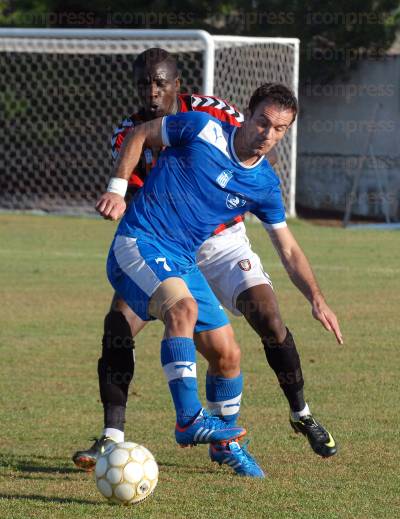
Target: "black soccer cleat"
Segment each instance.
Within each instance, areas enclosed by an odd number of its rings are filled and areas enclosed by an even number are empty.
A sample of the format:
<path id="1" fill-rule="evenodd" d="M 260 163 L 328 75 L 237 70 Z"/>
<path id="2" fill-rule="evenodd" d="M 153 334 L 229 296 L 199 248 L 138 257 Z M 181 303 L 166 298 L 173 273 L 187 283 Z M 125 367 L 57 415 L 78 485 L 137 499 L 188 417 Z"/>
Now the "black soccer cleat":
<path id="1" fill-rule="evenodd" d="M 315 420 L 311 414 L 295 420 L 290 415 L 290 424 L 296 434 L 300 433 L 307 437 L 311 447 L 315 453 L 323 457 L 329 457 L 335 455 L 337 452 L 337 445 L 331 434 L 319 423 Z"/>
<path id="2" fill-rule="evenodd" d="M 72 458 L 75 465 L 79 468 L 87 472 L 90 472 L 94 470 L 96 465 L 97 459 L 104 453 L 107 448 L 116 443 L 113 439 L 102 435 L 99 439 L 93 438 L 95 441 L 89 449 L 75 452 Z"/>

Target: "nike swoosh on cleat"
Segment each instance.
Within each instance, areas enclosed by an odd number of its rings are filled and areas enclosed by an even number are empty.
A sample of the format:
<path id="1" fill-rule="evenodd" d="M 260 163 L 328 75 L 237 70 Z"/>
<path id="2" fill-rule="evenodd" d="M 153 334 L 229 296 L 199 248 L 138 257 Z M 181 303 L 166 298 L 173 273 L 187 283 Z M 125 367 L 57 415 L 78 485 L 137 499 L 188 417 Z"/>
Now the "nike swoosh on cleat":
<path id="1" fill-rule="evenodd" d="M 329 432 L 328 431 L 329 438 L 329 442 L 324 444 L 328 447 L 333 447 L 335 446 L 335 442 L 333 438 Z"/>

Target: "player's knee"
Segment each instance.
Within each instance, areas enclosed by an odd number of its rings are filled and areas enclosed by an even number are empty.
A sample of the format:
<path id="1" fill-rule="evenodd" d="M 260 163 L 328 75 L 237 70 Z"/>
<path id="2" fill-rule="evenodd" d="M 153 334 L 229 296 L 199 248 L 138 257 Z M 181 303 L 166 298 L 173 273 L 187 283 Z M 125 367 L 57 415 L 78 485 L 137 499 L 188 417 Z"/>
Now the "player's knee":
<path id="1" fill-rule="evenodd" d="M 230 347 L 223 350 L 223 355 L 220 360 L 221 368 L 224 371 L 231 371 L 240 370 L 241 352 L 239 345 L 235 341 Z"/>
<path id="2" fill-rule="evenodd" d="M 240 372 L 241 350 L 233 335 L 226 338 L 226 340 L 221 343 L 215 348 L 214 353 L 215 353 L 210 361 L 210 366 L 213 372 L 223 376 L 233 376 L 231 375 Z"/>
<path id="3" fill-rule="evenodd" d="M 278 302 L 272 288 L 266 284 L 262 284 L 250 288 L 244 291 L 238 296 L 237 303 L 237 307 L 243 314 L 249 323 L 263 340 L 269 338 L 275 342 L 279 342 L 283 341 L 286 335 L 286 329 L 280 315 Z"/>
<path id="4" fill-rule="evenodd" d="M 282 343 L 285 339 L 287 333 L 286 328 L 283 322 L 279 313 L 274 313 L 267 316 L 263 319 L 265 323 L 265 332 L 264 339 L 268 340 L 274 343 Z"/>
<path id="5" fill-rule="evenodd" d="M 280 315 L 278 308 L 268 308 L 264 306 L 260 306 L 254 314 L 248 320 L 252 326 L 258 333 L 264 343 L 267 342 L 274 344 L 283 342 L 286 336 L 286 328 Z"/>
<path id="6" fill-rule="evenodd" d="M 112 314 L 112 312 L 117 312 L 122 314 L 129 325 L 133 336 L 134 336 L 137 327 L 136 322 L 139 318 L 130 308 L 125 302 L 125 301 L 117 296 L 114 296 L 109 314 L 108 315 Z"/>
<path id="7" fill-rule="evenodd" d="M 266 334 L 262 338 L 262 343 L 263 341 L 265 351 L 268 357 L 268 351 L 272 351 L 277 350 L 283 351 L 296 350 L 295 342 L 288 328 L 283 325 L 283 332 L 281 329 L 279 324 L 279 330 L 277 331 L 273 329 L 268 330 Z"/>
<path id="8" fill-rule="evenodd" d="M 198 309 L 196 301 L 192 298 L 183 298 L 172 306 L 165 314 L 165 324 L 170 333 L 178 334 L 183 333 L 182 330 L 193 329 L 196 323 L 198 314 Z"/>

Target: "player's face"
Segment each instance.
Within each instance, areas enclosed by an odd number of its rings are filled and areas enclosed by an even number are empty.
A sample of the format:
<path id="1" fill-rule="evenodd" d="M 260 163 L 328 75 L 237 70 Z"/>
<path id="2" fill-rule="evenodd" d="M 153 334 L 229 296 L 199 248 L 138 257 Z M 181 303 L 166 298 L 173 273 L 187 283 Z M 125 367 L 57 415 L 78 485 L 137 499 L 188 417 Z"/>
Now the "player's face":
<path id="1" fill-rule="evenodd" d="M 179 79 L 173 77 L 173 73 L 167 65 L 162 63 L 152 67 L 140 69 L 136 74 L 136 78 L 137 88 L 141 103 L 149 120 L 173 113 L 176 106 L 176 97 L 179 91 L 180 84 Z"/>
<path id="2" fill-rule="evenodd" d="M 245 125 L 244 138 L 248 153 L 255 156 L 259 156 L 267 154 L 284 136 L 293 121 L 293 112 L 289 109 L 284 109 L 278 105 L 266 101 L 258 104 L 253 113 L 246 120 Z"/>

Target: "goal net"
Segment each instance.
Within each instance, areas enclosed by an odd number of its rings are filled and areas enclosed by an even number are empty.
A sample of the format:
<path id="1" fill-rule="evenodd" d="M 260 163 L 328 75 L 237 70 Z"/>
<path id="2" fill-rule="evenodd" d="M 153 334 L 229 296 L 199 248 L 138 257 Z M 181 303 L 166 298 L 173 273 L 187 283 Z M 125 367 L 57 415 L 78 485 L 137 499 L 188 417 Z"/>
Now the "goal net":
<path id="1" fill-rule="evenodd" d="M 110 137 L 114 129 L 124 118 L 140 108 L 132 79 L 132 64 L 138 54 L 151 47 L 162 47 L 174 54 L 177 59 L 182 79 L 182 91 L 217 96 L 227 99 L 243 110 L 246 106 L 252 91 L 264 81 L 278 81 L 290 86 L 297 95 L 298 72 L 298 39 L 211 36 L 204 31 L 185 30 L 17 29 L 0 29 L 0 108 L 4 121 L 0 150 L 0 209 L 45 211 L 76 214 L 93 212 L 94 203 L 107 184 L 111 171 Z M 280 176 L 288 215 L 294 215 L 296 152 L 296 124 L 278 146 L 279 162 L 277 169 Z"/>

